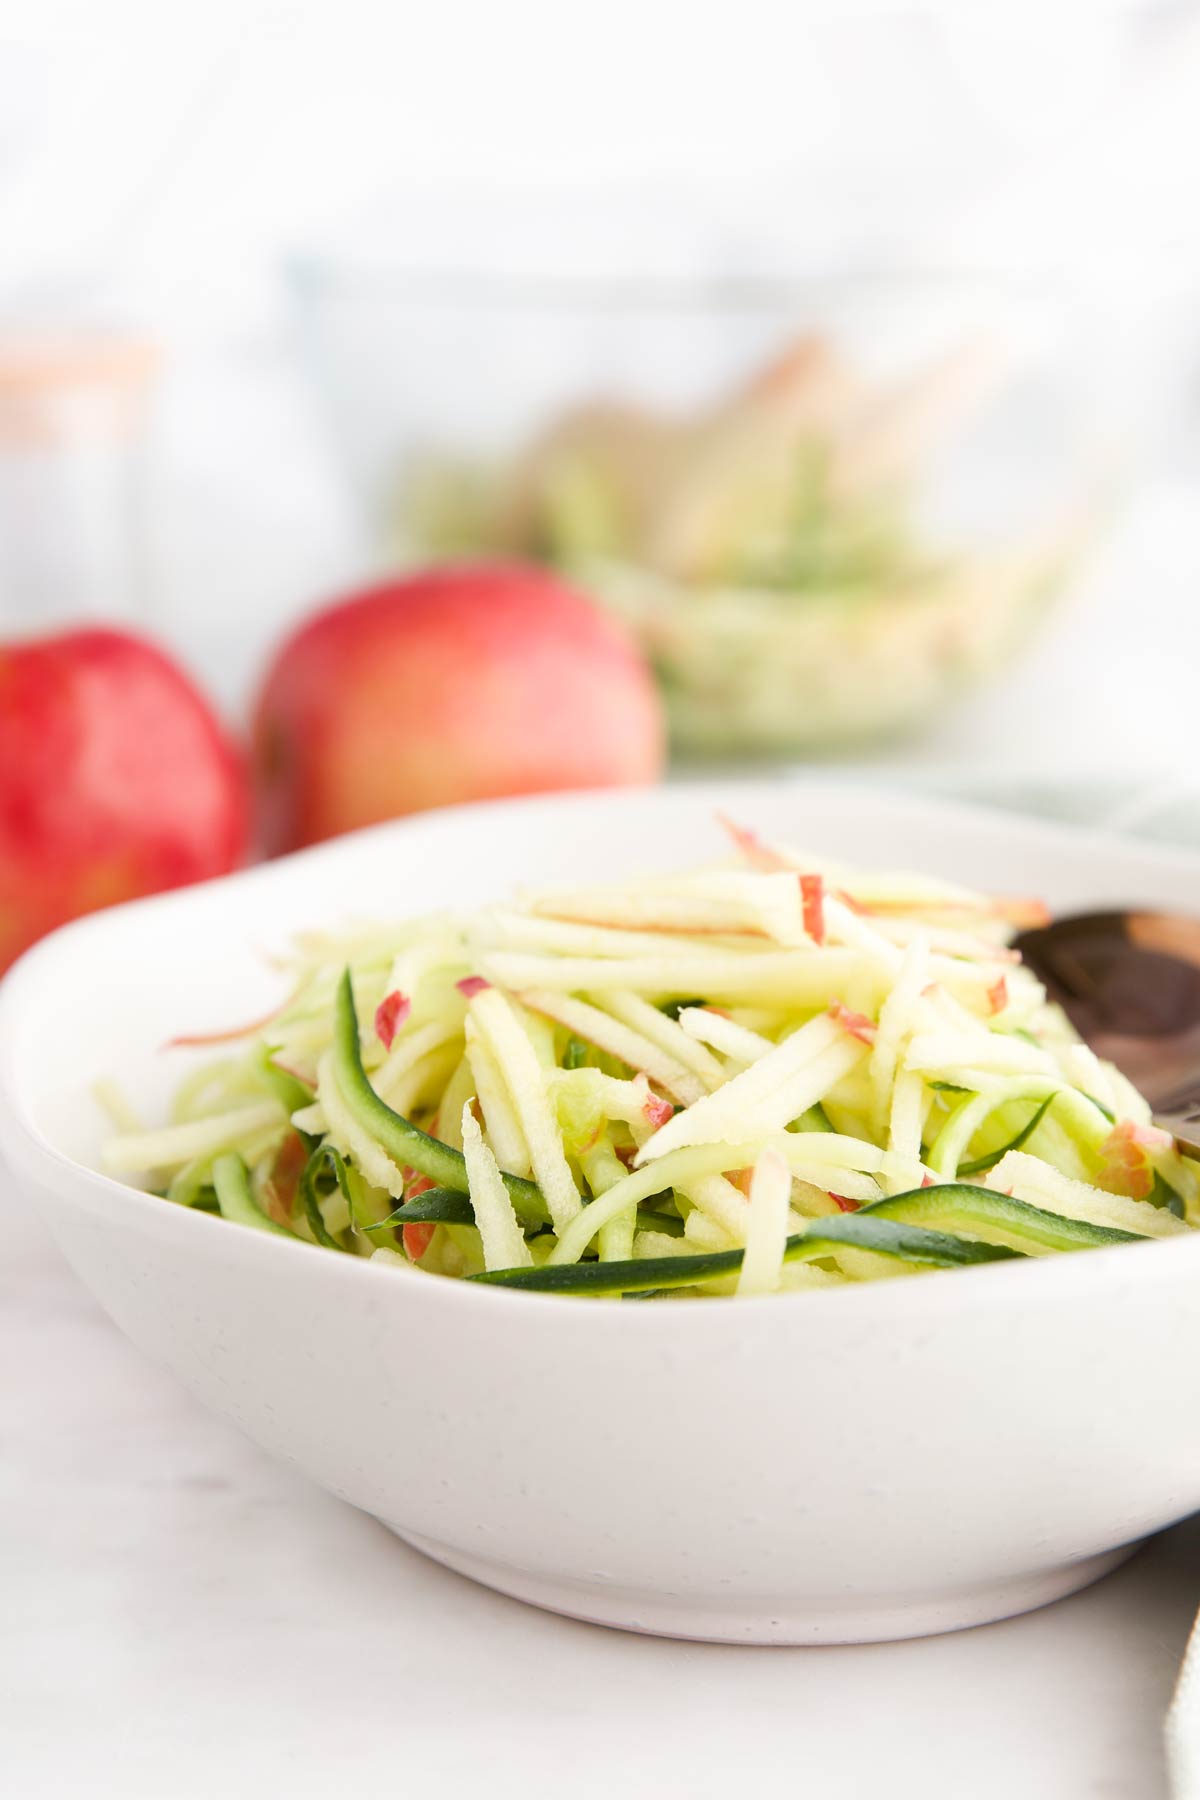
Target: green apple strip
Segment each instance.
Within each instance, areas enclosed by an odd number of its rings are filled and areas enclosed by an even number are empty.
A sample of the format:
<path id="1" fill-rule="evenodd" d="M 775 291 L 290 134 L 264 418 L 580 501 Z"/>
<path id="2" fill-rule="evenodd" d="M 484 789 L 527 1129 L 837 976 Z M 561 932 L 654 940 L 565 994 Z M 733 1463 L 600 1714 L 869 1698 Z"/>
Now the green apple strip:
<path id="1" fill-rule="evenodd" d="M 461 1122 L 464 1156 L 475 1223 L 479 1230 L 486 1269 L 532 1266 L 532 1257 L 502 1180 L 496 1159 L 486 1144 L 468 1103 L 463 1110 Z"/>
<path id="2" fill-rule="evenodd" d="M 1187 1233 L 1188 1225 L 1164 1207 L 1107 1192 L 1063 1175 L 1039 1159 L 1017 1150 L 1010 1150 L 988 1175 L 988 1186 L 998 1190 L 1009 1188 L 1040 1208 L 1101 1227 L 1118 1229 L 1141 1236 L 1173 1236 Z"/>
<path id="3" fill-rule="evenodd" d="M 788 1220 L 791 1189 L 791 1172 L 777 1151 L 766 1149 L 754 1167 L 749 1199 L 749 1214 L 744 1254 L 736 1289 L 739 1295 L 773 1292 L 779 1285 L 788 1233 Z"/>
<path id="4" fill-rule="evenodd" d="M 521 1003 L 532 1011 L 554 1020 L 585 1041 L 615 1057 L 629 1067 L 655 1081 L 682 1106 L 689 1107 L 703 1096 L 705 1088 L 701 1080 L 676 1057 L 618 1018 L 590 1003 L 549 991 L 533 990 L 520 993 Z"/>
<path id="5" fill-rule="evenodd" d="M 734 1135 L 768 1134 L 781 1129 L 823 1098 L 835 1083 L 865 1058 L 868 1046 L 842 1029 L 829 1015 L 822 1015 L 797 1030 L 787 1040 L 722 1086 L 669 1120 L 642 1146 L 637 1161 L 646 1162 L 684 1145 L 720 1141 Z"/>
<path id="6" fill-rule="evenodd" d="M 476 1018 L 469 1012 L 466 1022 L 466 1052 L 475 1086 L 475 1094 L 482 1110 L 490 1144 L 500 1166 L 522 1176 L 528 1175 L 531 1168 L 529 1150 L 500 1069 L 486 1040 L 481 1036 Z"/>
<path id="7" fill-rule="evenodd" d="M 599 993 L 612 987 L 650 996 L 701 995 L 708 999 L 749 1002 L 766 1001 L 779 1006 L 820 1008 L 841 997 L 863 966 L 861 954 L 850 950 L 804 950 L 796 952 L 735 952 L 717 950 L 616 959 L 541 956 L 496 950 L 483 953 L 480 971 L 497 984 L 515 991 L 532 990 Z"/>
<path id="8" fill-rule="evenodd" d="M 769 1054 L 776 1047 L 772 1040 L 704 1007 L 689 1007 L 680 1011 L 678 1021 L 681 1028 L 687 1035 L 727 1056 L 733 1061 L 746 1066 Z"/>
<path id="9" fill-rule="evenodd" d="M 238 1147 L 257 1134 L 286 1123 L 286 1112 L 279 1100 L 266 1100 L 252 1105 L 155 1131 L 119 1136 L 108 1140 L 101 1152 L 103 1166 L 112 1173 L 143 1173 L 180 1167 L 189 1162 L 231 1148 Z"/>
<path id="10" fill-rule="evenodd" d="M 485 988 L 471 999 L 470 1012 L 502 1075 L 521 1129 L 540 1191 L 556 1231 L 561 1232 L 579 1213 L 583 1203 L 568 1164 L 547 1086 L 546 1076 L 531 1043 L 507 998 L 494 988 Z"/>

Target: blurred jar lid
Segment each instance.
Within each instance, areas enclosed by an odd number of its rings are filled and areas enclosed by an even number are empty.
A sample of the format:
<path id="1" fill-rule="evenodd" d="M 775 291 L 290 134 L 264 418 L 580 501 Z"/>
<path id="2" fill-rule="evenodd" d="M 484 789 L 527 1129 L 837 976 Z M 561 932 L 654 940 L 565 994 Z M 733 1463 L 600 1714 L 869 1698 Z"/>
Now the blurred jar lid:
<path id="1" fill-rule="evenodd" d="M 7 330 L 0 324 L 0 396 L 17 391 L 48 391 L 69 387 L 103 387 L 111 389 L 141 389 L 148 385 L 159 365 L 158 348 L 147 338 L 130 335 L 46 333 Z"/>
<path id="2" fill-rule="evenodd" d="M 160 365 L 158 346 L 142 335 L 91 331 L 38 331 L 0 326 L 0 446 L 6 450 L 66 446 L 82 437 L 122 436 L 132 424 Z"/>

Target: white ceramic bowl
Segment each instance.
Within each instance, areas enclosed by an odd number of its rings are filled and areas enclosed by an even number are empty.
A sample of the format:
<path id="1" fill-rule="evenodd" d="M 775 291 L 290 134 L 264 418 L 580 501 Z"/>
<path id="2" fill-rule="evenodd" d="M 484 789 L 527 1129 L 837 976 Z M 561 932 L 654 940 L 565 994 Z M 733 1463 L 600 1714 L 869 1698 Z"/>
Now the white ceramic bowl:
<path id="1" fill-rule="evenodd" d="M 1200 1237 L 765 1299 L 626 1305 L 503 1292 L 349 1260 L 169 1206 L 94 1172 L 102 1125 L 86 1092 L 95 1075 L 113 1071 L 148 1109 L 160 1103 L 185 1061 L 157 1049 L 171 1034 L 255 1016 L 278 986 L 258 953 L 309 923 L 482 900 L 523 880 L 690 863 L 715 849 L 714 806 L 814 847 L 884 865 L 913 864 L 1007 891 L 1041 890 L 1056 904 L 1133 899 L 1196 906 L 1200 859 L 840 786 L 777 784 L 557 798 L 424 815 L 211 885 L 99 914 L 35 947 L 0 989 L 0 1141 L 82 1277 L 128 1336 L 258 1441 L 440 1561 L 505 1592 L 588 1620 L 687 1637 L 785 1643 L 856 1641 L 918 1634 L 993 1620 L 1071 1592 L 1115 1564 L 1139 1538 L 1200 1507 Z"/>

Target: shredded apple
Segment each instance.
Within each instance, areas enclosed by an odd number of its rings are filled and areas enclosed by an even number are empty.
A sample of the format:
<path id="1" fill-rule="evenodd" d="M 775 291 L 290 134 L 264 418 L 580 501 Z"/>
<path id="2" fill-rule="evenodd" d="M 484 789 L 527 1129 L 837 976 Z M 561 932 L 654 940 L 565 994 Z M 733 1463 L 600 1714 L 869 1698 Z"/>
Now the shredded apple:
<path id="1" fill-rule="evenodd" d="M 1200 1169 L 1152 1124 L 1147 1103 L 1114 1068 L 1090 1057 L 1011 946 L 1012 923 L 1038 911 L 904 871 L 863 873 L 724 820 L 733 855 L 696 870 L 534 889 L 471 914 L 404 920 L 301 940 L 290 998 L 245 1031 L 245 1051 L 199 1067 L 183 1082 L 171 1122 L 154 1131 L 123 1129 L 104 1149 L 107 1168 L 144 1179 L 166 1197 L 310 1246 L 430 1274 L 577 1295 L 753 1295 L 819 1288 L 1188 1233 L 1200 1218 Z M 231 1034 L 191 1039 L 194 1051 Z"/>

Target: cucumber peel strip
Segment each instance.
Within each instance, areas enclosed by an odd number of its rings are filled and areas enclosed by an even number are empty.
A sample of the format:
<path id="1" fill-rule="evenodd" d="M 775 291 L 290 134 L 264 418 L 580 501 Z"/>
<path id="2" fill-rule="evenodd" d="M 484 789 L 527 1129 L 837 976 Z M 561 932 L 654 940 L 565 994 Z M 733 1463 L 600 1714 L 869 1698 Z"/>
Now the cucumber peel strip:
<path id="1" fill-rule="evenodd" d="M 428 1134 L 388 1106 L 369 1082 L 362 1060 L 358 1019 L 348 967 L 343 973 L 338 989 L 332 1050 L 334 1074 L 345 1105 L 356 1121 L 399 1166 L 408 1165 L 441 1186 L 465 1195 L 470 1191 L 463 1154 Z M 501 1171 L 501 1178 L 521 1222 L 540 1225 L 549 1221 L 549 1211 L 540 1189 L 532 1181 Z"/>
<path id="2" fill-rule="evenodd" d="M 701 1286 L 712 1280 L 735 1275 L 740 1269 L 744 1251 L 737 1249 L 725 1252 L 620 1261 L 548 1265 L 539 1268 L 489 1271 L 466 1277 L 476 1282 L 545 1292 L 611 1294 Z M 1023 1253 L 1006 1247 L 973 1241 L 882 1217 L 871 1218 L 865 1211 L 815 1221 L 806 1232 L 787 1239 L 784 1262 L 807 1262 L 841 1249 L 861 1249 L 927 1267 L 955 1267 L 1017 1258 Z"/>
<path id="3" fill-rule="evenodd" d="M 651 1230 L 675 1237 L 685 1236 L 685 1221 L 676 1215 L 648 1209 L 646 1203 L 640 1203 L 637 1208 L 635 1223 L 635 1230 Z"/>
<path id="4" fill-rule="evenodd" d="M 984 1171 L 1008 1151 L 1020 1148 L 1047 1117 L 1051 1103 L 1059 1105 L 1065 1132 L 1085 1159 L 1099 1152 L 1112 1116 L 1084 1091 L 1037 1076 L 1027 1083 L 1020 1077 L 1005 1085 L 1018 1091 L 966 1091 L 962 1100 L 950 1111 L 929 1152 L 929 1166 L 939 1173 L 947 1184 Z M 1023 1101 L 1039 1103 L 1034 1115 L 1014 1137 L 1000 1149 L 966 1162 L 959 1161 L 971 1140 L 996 1110 Z"/>
<path id="5" fill-rule="evenodd" d="M 1060 1094 L 1060 1090 L 1054 1090 L 1043 1099 L 1028 1122 L 1004 1145 L 992 1152 L 959 1165 L 957 1173 L 963 1177 L 982 1173 L 996 1165 L 1008 1152 L 1018 1150 L 1028 1141 Z"/>
<path id="6" fill-rule="evenodd" d="M 365 1232 L 401 1227 L 407 1223 L 433 1222 L 475 1225 L 476 1219 L 469 1196 L 444 1186 L 425 1191 L 406 1202 L 382 1220 L 358 1227 Z M 639 1228 L 656 1230 L 672 1236 L 683 1236 L 685 1222 L 677 1216 L 640 1209 L 637 1222 Z"/>
<path id="7" fill-rule="evenodd" d="M 959 1178 L 981 1174 L 993 1167 L 1009 1152 L 1019 1150 L 1026 1144 L 1057 1102 L 1064 1102 L 1069 1113 L 1076 1113 L 1076 1127 L 1081 1103 L 1092 1108 L 1110 1125 L 1115 1123 L 1115 1114 L 1092 1095 L 1081 1090 L 1059 1087 L 1046 1095 L 1024 1126 L 1006 1143 L 998 1149 L 967 1162 L 959 1163 L 955 1171 L 955 1181 L 960 1185 Z M 1186 1218 L 1186 1210 L 1179 1192 L 1155 1169 L 1153 1190 L 1148 1198 L 1150 1203 L 1170 1211 L 1180 1218 Z M 952 1114 L 945 1129 L 950 1129 L 955 1121 Z M 1071 1119 L 1067 1120 L 1067 1129 L 1071 1130 Z"/>
<path id="8" fill-rule="evenodd" d="M 251 1190 L 248 1171 L 242 1158 L 232 1151 L 217 1156 L 212 1165 L 212 1181 L 221 1215 L 227 1220 L 297 1241 L 294 1233 L 270 1219 L 255 1200 Z"/>
<path id="9" fill-rule="evenodd" d="M 1138 1234 L 1060 1216 L 988 1189 L 950 1182 L 877 1201 L 855 1213 L 814 1221 L 805 1233 L 788 1239 L 784 1262 L 808 1261 L 844 1247 L 864 1250 L 927 1267 L 952 1267 L 1024 1257 L 1028 1252 L 1016 1245 L 959 1236 L 938 1226 L 1000 1230 L 1030 1246 L 1065 1251 L 1144 1241 Z M 552 1292 L 611 1294 L 696 1286 L 735 1274 L 741 1268 L 742 1250 L 695 1255 L 485 1272 L 468 1278 L 480 1282 Z"/>
<path id="10" fill-rule="evenodd" d="M 957 1182 L 936 1185 L 877 1201 L 853 1217 L 897 1220 L 912 1225 L 961 1231 L 988 1230 L 1004 1232 L 1008 1238 L 1041 1248 L 1063 1251 L 1145 1241 L 1139 1234 L 1046 1211 L 990 1189 Z"/>
<path id="11" fill-rule="evenodd" d="M 437 1187 L 427 1190 L 400 1206 L 385 1218 L 374 1223 L 361 1225 L 360 1229 L 367 1233 L 388 1228 L 398 1228 L 409 1223 L 432 1222 L 474 1225 L 476 1221 L 474 1211 L 468 1195 L 447 1187 Z"/>
<path id="12" fill-rule="evenodd" d="M 321 1211 L 316 1183 L 324 1163 L 330 1165 L 338 1187 L 345 1198 L 353 1216 L 353 1200 L 344 1160 L 334 1146 L 326 1142 L 319 1145 L 307 1161 L 300 1182 L 300 1192 L 307 1220 L 314 1237 L 323 1247 L 348 1253 L 345 1246 L 329 1231 Z"/>

